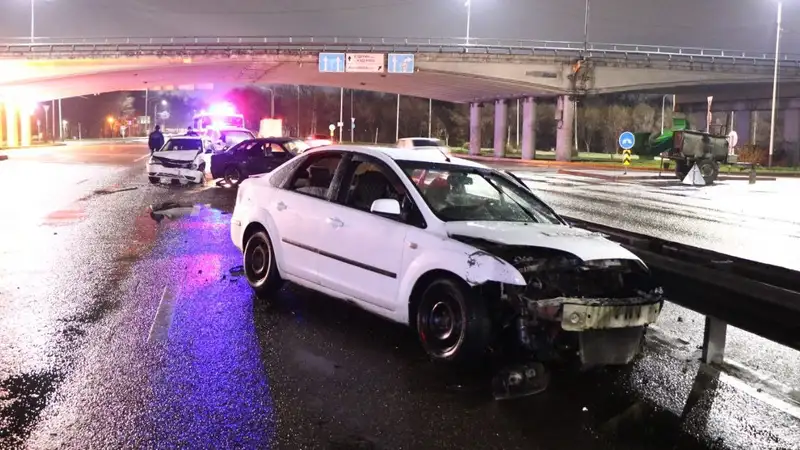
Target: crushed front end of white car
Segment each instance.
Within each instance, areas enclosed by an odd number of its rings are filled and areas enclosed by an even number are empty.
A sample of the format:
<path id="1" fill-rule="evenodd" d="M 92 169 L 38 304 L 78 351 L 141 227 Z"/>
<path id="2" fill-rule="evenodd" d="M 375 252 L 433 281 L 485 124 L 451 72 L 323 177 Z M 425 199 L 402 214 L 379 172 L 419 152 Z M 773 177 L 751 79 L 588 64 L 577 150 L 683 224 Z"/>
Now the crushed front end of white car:
<path id="1" fill-rule="evenodd" d="M 481 250 L 475 254 L 488 254 L 511 264 L 525 279 L 525 286 L 489 282 L 476 286 L 482 296 L 491 298 L 490 305 L 496 305 L 494 313 L 500 327 L 508 334 L 503 342 L 510 343 L 514 352 L 523 352 L 542 362 L 578 360 L 585 367 L 629 364 L 641 351 L 647 326 L 657 321 L 663 305 L 662 291 L 643 262 L 621 246 L 591 232 L 564 226 L 553 226 L 543 230 L 529 229 L 523 246 L 514 237 L 523 235 L 521 230 L 510 229 L 498 234 L 496 239 L 486 235 L 477 237 L 468 224 L 460 230 L 452 229 L 450 237 Z M 467 257 L 475 264 L 480 260 L 474 254 Z M 538 245 L 529 245 L 534 239 Z"/>
<path id="2" fill-rule="evenodd" d="M 151 182 L 155 183 L 159 182 L 164 183 L 169 183 L 176 182 L 182 184 L 194 183 L 198 184 L 203 182 L 204 178 L 204 173 L 201 168 L 206 164 L 198 164 L 196 157 L 189 161 L 181 159 L 169 158 L 158 155 L 157 153 L 148 160 L 147 167 L 147 173 Z M 202 154 L 199 159 L 202 161 Z"/>

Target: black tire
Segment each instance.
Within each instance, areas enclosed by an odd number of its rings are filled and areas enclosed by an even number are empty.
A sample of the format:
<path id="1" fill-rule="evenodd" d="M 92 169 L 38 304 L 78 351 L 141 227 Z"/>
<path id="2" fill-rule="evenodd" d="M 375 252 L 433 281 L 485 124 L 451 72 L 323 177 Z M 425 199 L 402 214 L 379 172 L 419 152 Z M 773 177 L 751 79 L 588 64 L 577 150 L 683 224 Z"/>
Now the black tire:
<path id="1" fill-rule="evenodd" d="M 236 166 L 231 165 L 226 167 L 224 171 L 224 179 L 227 184 L 231 186 L 237 186 L 241 183 L 243 179 L 243 175 L 241 170 Z"/>
<path id="2" fill-rule="evenodd" d="M 440 278 L 435 280 L 422 291 L 416 311 L 416 329 L 423 347 L 430 357 L 435 361 L 453 363 L 480 363 L 486 354 L 491 338 L 491 322 L 484 300 L 471 291 L 463 281 L 452 278 Z"/>
<path id="3" fill-rule="evenodd" d="M 680 160 L 676 160 L 675 170 L 675 174 L 677 178 L 681 181 L 687 176 L 691 168 L 686 161 Z"/>
<path id="4" fill-rule="evenodd" d="M 266 298 L 277 291 L 282 287 L 283 281 L 280 277 L 276 262 L 274 250 L 270 239 L 266 232 L 262 230 L 255 233 L 247 240 L 243 254 L 243 264 L 245 275 L 250 286 L 259 298 Z"/>
<path id="5" fill-rule="evenodd" d="M 197 170 L 201 172 L 201 175 L 200 180 L 195 183 L 196 184 L 200 185 L 204 184 L 205 180 L 205 163 L 202 163 L 199 165 Z"/>
<path id="6" fill-rule="evenodd" d="M 706 159 L 698 162 L 698 167 L 702 176 L 703 176 L 706 185 L 710 185 L 714 183 L 719 175 L 719 171 L 720 167 L 718 163 L 710 159 Z"/>
<path id="7" fill-rule="evenodd" d="M 149 181 L 151 184 L 158 185 L 160 182 L 159 178 L 157 177 L 148 177 Z"/>

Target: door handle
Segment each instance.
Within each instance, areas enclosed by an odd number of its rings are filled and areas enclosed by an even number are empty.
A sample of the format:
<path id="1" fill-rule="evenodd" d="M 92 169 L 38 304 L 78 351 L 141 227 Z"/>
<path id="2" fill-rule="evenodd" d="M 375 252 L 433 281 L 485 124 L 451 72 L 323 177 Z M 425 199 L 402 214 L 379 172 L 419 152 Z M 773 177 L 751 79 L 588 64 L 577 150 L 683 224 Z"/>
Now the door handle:
<path id="1" fill-rule="evenodd" d="M 282 211 L 286 209 L 287 209 L 287 205 L 281 201 L 277 203 L 276 207 L 278 211 Z"/>
<path id="2" fill-rule="evenodd" d="M 339 228 L 343 226 L 344 225 L 342 221 L 340 219 L 336 218 L 330 218 L 330 217 L 326 219 L 326 223 L 330 225 L 335 228 Z"/>

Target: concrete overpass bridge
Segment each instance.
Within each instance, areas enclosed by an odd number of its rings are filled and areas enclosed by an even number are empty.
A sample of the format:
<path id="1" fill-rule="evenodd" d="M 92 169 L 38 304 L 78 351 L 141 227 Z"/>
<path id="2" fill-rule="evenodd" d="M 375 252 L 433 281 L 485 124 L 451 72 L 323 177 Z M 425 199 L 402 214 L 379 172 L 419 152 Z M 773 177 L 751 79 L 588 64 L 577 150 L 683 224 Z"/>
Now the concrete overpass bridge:
<path id="1" fill-rule="evenodd" d="M 408 39 L 317 37 L 180 37 L 176 38 L 34 39 L 10 39 L 0 45 L 0 97 L 5 102 L 7 139 L 11 143 L 30 141 L 30 121 L 18 120 L 26 114 L 22 105 L 59 98 L 122 90 L 166 89 L 209 83 L 232 83 L 295 84 L 362 89 L 471 104 L 471 151 L 478 152 L 480 140 L 480 105 L 491 100 L 496 104 L 495 153 L 502 155 L 505 149 L 506 107 L 508 99 L 524 99 L 523 157 L 531 157 L 534 148 L 533 121 L 537 99 L 556 99 L 559 122 L 557 152 L 560 158 L 568 158 L 572 144 L 574 104 L 569 96 L 633 91 L 701 95 L 711 89 L 741 86 L 765 86 L 772 82 L 773 55 L 710 49 L 566 42 L 477 39 Z M 327 52 L 352 53 L 414 53 L 414 73 L 320 73 L 318 66 L 319 54 Z M 782 54 L 779 59 L 784 81 L 800 85 L 800 58 Z"/>

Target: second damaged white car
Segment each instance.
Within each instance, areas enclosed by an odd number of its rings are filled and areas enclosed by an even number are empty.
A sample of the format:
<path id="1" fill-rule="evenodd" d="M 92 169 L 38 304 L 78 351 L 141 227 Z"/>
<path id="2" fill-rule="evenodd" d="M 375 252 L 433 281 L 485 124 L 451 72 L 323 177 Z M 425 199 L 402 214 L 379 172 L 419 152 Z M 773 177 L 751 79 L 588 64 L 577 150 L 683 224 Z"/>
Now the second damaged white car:
<path id="1" fill-rule="evenodd" d="M 268 174 L 244 181 L 239 188 L 230 232 L 234 244 L 243 251 L 243 267 L 248 282 L 260 297 L 269 297 L 287 280 L 353 303 L 376 314 L 411 327 L 432 359 L 449 362 L 481 361 L 489 352 L 501 352 L 538 365 L 507 373 L 503 388 L 509 391 L 528 379 L 541 391 L 541 362 L 576 359 L 585 366 L 626 365 L 641 351 L 646 327 L 657 319 L 663 304 L 660 288 L 655 285 L 645 264 L 631 252 L 602 236 L 570 226 L 514 176 L 436 151 L 344 146 L 335 146 L 306 152 Z"/>
<path id="2" fill-rule="evenodd" d="M 161 148 L 153 153 L 147 163 L 147 172 L 150 183 L 155 184 L 163 183 L 176 184 L 203 183 L 206 164 L 204 153 L 212 151 L 211 142 L 207 139 L 197 136 L 178 136 L 169 138 Z"/>

